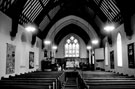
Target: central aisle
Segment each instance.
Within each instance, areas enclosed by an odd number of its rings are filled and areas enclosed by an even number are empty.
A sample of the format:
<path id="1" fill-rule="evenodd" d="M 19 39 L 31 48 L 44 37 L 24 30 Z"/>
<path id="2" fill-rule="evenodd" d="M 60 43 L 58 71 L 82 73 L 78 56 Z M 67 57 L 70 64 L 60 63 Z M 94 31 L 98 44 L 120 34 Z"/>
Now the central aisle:
<path id="1" fill-rule="evenodd" d="M 64 89 L 78 89 L 78 75 L 77 77 L 78 74 L 79 73 L 72 70 L 67 70 L 66 73 L 65 82 Z"/>
<path id="2" fill-rule="evenodd" d="M 76 78 L 70 77 L 69 76 L 66 80 L 65 89 L 79 89 L 77 88 L 78 84 L 77 86 L 77 82 Z"/>

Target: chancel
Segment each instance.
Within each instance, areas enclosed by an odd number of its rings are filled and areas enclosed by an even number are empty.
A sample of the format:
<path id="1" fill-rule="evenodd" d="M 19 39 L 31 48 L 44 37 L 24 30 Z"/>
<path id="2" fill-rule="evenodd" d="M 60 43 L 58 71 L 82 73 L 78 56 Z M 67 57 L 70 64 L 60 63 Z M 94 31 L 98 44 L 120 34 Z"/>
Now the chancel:
<path id="1" fill-rule="evenodd" d="M 54 89 L 135 89 L 135 31 L 135 13 L 134 4 L 133 0 L 0 0 L 0 89 Z"/>

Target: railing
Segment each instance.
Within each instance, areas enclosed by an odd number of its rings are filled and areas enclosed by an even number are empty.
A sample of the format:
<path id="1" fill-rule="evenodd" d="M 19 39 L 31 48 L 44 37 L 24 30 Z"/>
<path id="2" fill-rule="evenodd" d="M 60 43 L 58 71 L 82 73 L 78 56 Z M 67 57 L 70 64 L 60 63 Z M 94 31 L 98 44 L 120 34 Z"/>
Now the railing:
<path id="1" fill-rule="evenodd" d="M 82 75 L 81 75 L 79 71 L 78 74 L 76 77 L 77 85 L 78 85 L 78 89 L 89 89 L 89 85 L 88 87 L 83 79 Z M 56 84 L 56 86 L 57 84 L 56 89 L 63 89 L 66 79 L 65 81 L 66 76 L 64 71 L 58 78 Z"/>
<path id="2" fill-rule="evenodd" d="M 55 83 L 54 81 L 52 85 L 49 85 L 49 89 L 55 89 Z"/>
<path id="3" fill-rule="evenodd" d="M 88 87 L 82 76 L 79 71 L 78 74 L 78 89 L 89 89 L 89 85 Z"/>
<path id="4" fill-rule="evenodd" d="M 63 86 L 65 82 L 65 72 L 63 72 L 58 78 L 57 85 L 57 89 L 62 89 Z"/>

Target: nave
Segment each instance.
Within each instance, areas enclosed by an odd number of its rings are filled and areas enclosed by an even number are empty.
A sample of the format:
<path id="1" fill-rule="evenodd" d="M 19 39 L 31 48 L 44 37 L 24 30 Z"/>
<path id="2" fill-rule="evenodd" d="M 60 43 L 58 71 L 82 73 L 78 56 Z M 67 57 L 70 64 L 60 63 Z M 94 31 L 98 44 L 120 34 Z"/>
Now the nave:
<path id="1" fill-rule="evenodd" d="M 0 0 L 0 88 L 29 89 L 131 89 L 129 88 L 135 89 L 135 85 L 134 78 L 128 76 L 135 76 L 135 13 L 134 4 L 133 0 Z M 70 71 L 68 70 L 76 67 L 76 71 Z M 49 70 L 50 72 L 45 71 Z M 96 71 L 101 70 L 103 71 Z"/>
<path id="2" fill-rule="evenodd" d="M 135 87 L 135 78 L 124 75 L 117 74 L 112 72 L 98 71 L 82 71 L 78 70 L 74 71 L 69 70 L 65 71 L 47 71 L 41 72 L 43 71 L 37 71 L 29 73 L 13 76 L 8 77 L 10 78 L 2 78 L 0 81 L 0 89 L 5 89 L 3 88 L 10 89 L 46 89 L 134 89 Z"/>

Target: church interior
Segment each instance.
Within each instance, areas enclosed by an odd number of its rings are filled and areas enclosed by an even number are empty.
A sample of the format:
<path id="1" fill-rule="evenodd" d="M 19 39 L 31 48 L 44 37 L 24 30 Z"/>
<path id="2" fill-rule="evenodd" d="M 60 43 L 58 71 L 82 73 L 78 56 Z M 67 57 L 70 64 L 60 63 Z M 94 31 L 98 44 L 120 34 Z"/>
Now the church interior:
<path id="1" fill-rule="evenodd" d="M 135 89 L 135 35 L 135 14 L 134 1 L 132 0 L 126 1 L 128 0 L 0 0 L 0 88 L 12 89 Z"/>

